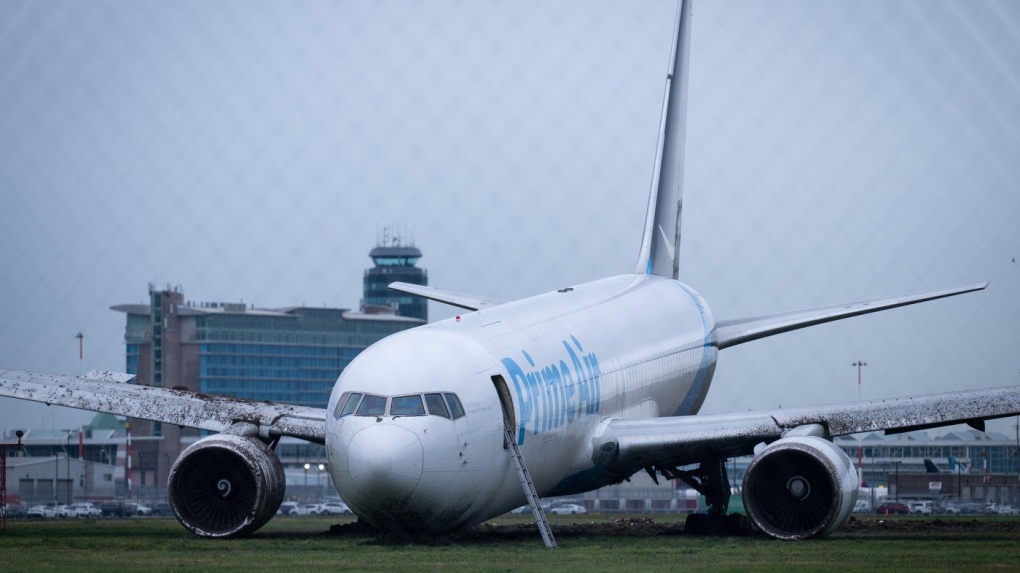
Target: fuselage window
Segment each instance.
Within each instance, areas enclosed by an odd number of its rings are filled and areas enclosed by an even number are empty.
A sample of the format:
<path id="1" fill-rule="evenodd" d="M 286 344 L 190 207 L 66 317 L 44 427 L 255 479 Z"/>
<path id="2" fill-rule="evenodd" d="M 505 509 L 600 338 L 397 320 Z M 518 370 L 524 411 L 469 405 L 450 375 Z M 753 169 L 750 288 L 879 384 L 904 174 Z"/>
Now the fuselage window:
<path id="1" fill-rule="evenodd" d="M 359 393 L 350 393 L 346 396 L 342 396 L 338 403 L 336 417 L 337 419 L 352 414 L 360 403 L 363 394 Z"/>
<path id="2" fill-rule="evenodd" d="M 425 399 L 428 409 L 429 414 L 439 416 L 446 418 L 450 418 L 450 414 L 445 402 L 441 394 L 436 393 L 434 394 L 426 394 Z"/>
<path id="3" fill-rule="evenodd" d="M 455 394 L 449 393 L 445 393 L 444 395 L 448 404 L 453 419 L 457 419 L 466 415 L 459 399 Z"/>
<path id="4" fill-rule="evenodd" d="M 425 408 L 421 396 L 417 395 L 399 396 L 392 398 L 389 412 L 391 416 L 425 416 Z"/>
<path id="5" fill-rule="evenodd" d="M 355 415 L 360 416 L 381 416 L 385 414 L 386 408 L 387 398 L 383 396 L 371 395 L 365 395 L 360 405 L 356 410 Z"/>

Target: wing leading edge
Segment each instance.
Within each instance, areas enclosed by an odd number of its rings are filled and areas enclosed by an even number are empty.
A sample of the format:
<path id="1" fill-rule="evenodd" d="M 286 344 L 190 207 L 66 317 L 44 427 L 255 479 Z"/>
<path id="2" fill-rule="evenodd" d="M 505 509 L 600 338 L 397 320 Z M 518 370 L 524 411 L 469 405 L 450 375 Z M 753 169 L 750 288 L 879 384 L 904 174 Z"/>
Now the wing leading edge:
<path id="1" fill-rule="evenodd" d="M 830 437 L 881 430 L 893 433 L 964 423 L 983 430 L 983 421 L 1020 414 L 1020 385 L 973 391 L 963 391 L 852 404 L 752 412 L 737 414 L 683 416 L 633 420 L 615 419 L 610 421 L 601 435 L 595 438 L 595 463 L 620 472 L 632 472 L 654 465 L 684 465 L 698 462 L 707 455 L 730 457 L 751 454 L 757 444 L 775 441 L 796 428 L 816 424 L 825 428 Z"/>
<path id="2" fill-rule="evenodd" d="M 919 294 L 863 301 L 745 319 L 718 321 L 713 332 L 719 349 L 798 329 L 856 316 L 981 290 L 987 287 L 989 282 L 975 284 Z"/>
<path id="3" fill-rule="evenodd" d="M 246 422 L 257 426 L 259 434 L 266 439 L 282 436 L 291 436 L 319 443 L 325 442 L 325 410 L 321 409 L 266 402 L 258 402 L 226 396 L 216 396 L 174 389 L 122 383 L 123 377 L 111 374 L 101 376 L 92 374 L 79 378 L 0 369 L 0 395 L 44 403 L 157 421 L 164 423 L 219 432 L 225 431 L 236 423 Z"/>

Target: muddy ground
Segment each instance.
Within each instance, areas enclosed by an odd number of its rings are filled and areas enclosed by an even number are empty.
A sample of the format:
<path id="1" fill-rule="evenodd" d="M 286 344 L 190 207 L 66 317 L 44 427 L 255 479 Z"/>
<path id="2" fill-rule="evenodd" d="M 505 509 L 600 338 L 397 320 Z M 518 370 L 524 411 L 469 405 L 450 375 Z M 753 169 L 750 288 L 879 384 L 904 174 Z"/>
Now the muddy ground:
<path id="1" fill-rule="evenodd" d="M 846 524 L 834 533 L 832 537 L 853 536 L 884 536 L 943 535 L 1020 534 L 1020 520 L 1006 520 L 983 518 L 947 518 L 933 517 L 929 518 L 870 516 L 852 516 Z M 457 543 L 481 543 L 540 538 L 536 524 L 483 524 L 465 531 L 444 535 L 412 535 L 382 534 L 373 528 L 357 523 L 332 526 L 327 535 L 364 537 L 371 544 L 414 544 L 443 545 Z M 553 533 L 557 539 L 598 536 L 637 537 L 691 535 L 685 531 L 683 517 L 641 518 L 609 518 L 602 516 L 592 516 L 589 523 L 553 524 Z M 766 537 L 759 532 L 750 528 L 744 535 Z"/>

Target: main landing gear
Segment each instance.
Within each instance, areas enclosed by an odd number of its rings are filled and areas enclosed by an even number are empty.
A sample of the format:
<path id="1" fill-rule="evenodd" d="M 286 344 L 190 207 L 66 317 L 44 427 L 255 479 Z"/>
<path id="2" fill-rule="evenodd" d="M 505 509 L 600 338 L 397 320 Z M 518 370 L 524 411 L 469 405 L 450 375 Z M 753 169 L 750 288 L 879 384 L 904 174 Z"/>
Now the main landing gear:
<path id="1" fill-rule="evenodd" d="M 725 457 L 703 459 L 694 471 L 682 470 L 677 467 L 651 467 L 645 469 L 657 483 L 656 473 L 663 475 L 667 479 L 674 480 L 678 479 L 705 497 L 707 508 L 706 513 L 694 513 L 689 515 L 685 523 L 684 533 L 695 535 L 745 535 L 753 530 L 750 521 L 746 516 L 738 514 L 727 514 L 731 492 Z"/>

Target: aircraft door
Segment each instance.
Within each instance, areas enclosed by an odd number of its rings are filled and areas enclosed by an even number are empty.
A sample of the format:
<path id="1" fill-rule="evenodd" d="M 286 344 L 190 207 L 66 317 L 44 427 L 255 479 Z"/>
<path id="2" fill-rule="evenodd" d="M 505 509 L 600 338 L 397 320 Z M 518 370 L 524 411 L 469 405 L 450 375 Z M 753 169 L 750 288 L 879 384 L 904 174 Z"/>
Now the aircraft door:
<path id="1" fill-rule="evenodd" d="M 503 417 L 505 421 L 509 426 L 511 431 L 512 436 L 516 427 L 515 415 L 512 398 L 509 390 L 504 378 L 500 375 L 493 375 L 492 380 L 499 398 Z M 506 443 L 503 448 L 507 448 Z"/>

